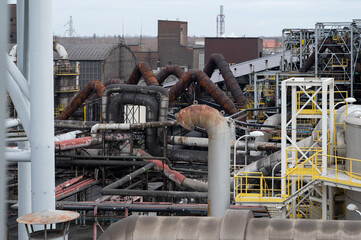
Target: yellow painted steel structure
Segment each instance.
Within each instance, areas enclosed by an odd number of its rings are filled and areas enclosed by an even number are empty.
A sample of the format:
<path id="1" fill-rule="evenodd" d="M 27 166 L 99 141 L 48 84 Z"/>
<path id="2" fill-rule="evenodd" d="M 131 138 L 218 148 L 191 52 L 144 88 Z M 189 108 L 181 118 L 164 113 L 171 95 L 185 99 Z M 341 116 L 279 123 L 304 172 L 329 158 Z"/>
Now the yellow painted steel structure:
<path id="1" fill-rule="evenodd" d="M 289 210 L 293 208 L 292 204 L 298 203 L 297 208 L 301 207 L 301 203 L 308 199 L 303 191 L 308 183 L 317 182 L 337 186 L 341 188 L 347 188 L 352 187 L 361 189 L 361 174 L 353 171 L 352 166 L 356 163 L 360 164 L 361 160 L 341 157 L 330 155 L 323 155 L 322 152 L 321 148 L 301 148 L 307 154 L 308 158 L 298 157 L 292 158 L 292 156 L 297 156 L 297 149 L 290 146 L 287 150 L 287 168 L 285 176 L 279 177 L 265 176 L 260 172 L 241 172 L 234 176 L 235 183 L 234 196 L 234 201 L 240 203 L 261 203 L 266 204 L 268 203 L 288 205 Z M 310 201 L 306 201 L 306 204 L 302 205 L 302 210 L 296 211 L 296 217 L 308 217 L 312 214 L 320 215 L 314 208 L 320 208 Z M 277 182 L 279 187 L 280 180 L 284 182 L 285 189 L 278 189 L 274 186 L 270 185 L 271 182 Z M 327 157 L 329 163 L 327 169 L 322 169 L 322 156 Z M 292 186 L 296 187 L 296 193 L 301 193 L 298 195 L 292 194 Z M 346 170 L 344 167 L 346 162 L 349 162 L 350 169 Z M 326 175 L 321 175 L 324 170 L 328 171 Z M 297 201 L 290 201 L 291 198 Z"/>
<path id="2" fill-rule="evenodd" d="M 61 65 L 54 65 L 54 75 L 59 76 L 75 76 L 80 74 L 80 69 L 79 65 L 73 64 L 63 64 Z"/>

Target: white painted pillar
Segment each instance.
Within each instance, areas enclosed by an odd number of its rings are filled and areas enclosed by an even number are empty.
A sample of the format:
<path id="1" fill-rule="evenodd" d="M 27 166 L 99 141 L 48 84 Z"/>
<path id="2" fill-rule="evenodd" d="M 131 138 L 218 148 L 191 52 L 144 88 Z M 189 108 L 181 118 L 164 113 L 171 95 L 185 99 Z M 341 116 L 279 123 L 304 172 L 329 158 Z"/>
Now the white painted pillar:
<path id="1" fill-rule="evenodd" d="M 28 26 L 29 22 L 28 15 L 28 0 L 17 0 L 17 66 L 24 77 L 27 81 L 29 78 L 29 43 Z M 19 217 L 32 212 L 31 203 L 31 162 L 18 162 L 18 215 Z M 18 239 L 20 240 L 27 239 L 27 233 L 24 224 L 18 223 Z M 19 148 L 26 150 L 30 150 L 30 144 L 28 141 L 19 143 Z M 29 135 L 30 131 L 26 132 Z M 31 136 L 28 136 L 29 140 Z"/>
<path id="2" fill-rule="evenodd" d="M 0 239 L 7 239 L 6 234 L 6 205 L 5 201 L 7 197 L 6 171 L 5 148 L 5 128 L 6 106 L 6 84 L 8 75 L 6 73 L 6 56 L 8 40 L 8 27 L 9 23 L 8 14 L 8 6 L 7 1 L 0 1 L 0 77 L 1 81 L 0 90 Z"/>
<path id="3" fill-rule="evenodd" d="M 327 220 L 327 187 L 326 185 L 322 185 L 322 220 Z"/>
<path id="4" fill-rule="evenodd" d="M 286 150 L 287 144 L 287 138 L 286 140 L 287 131 L 286 127 L 287 121 L 287 92 L 286 81 L 281 82 L 281 133 L 281 177 L 284 177 L 286 172 L 286 160 L 287 154 Z M 285 187 L 285 183 L 284 179 L 282 179 L 281 184 L 281 191 L 282 195 L 286 194 Z"/>
<path id="5" fill-rule="evenodd" d="M 322 119 L 321 117 L 322 125 L 322 155 L 323 153 L 322 160 L 322 176 L 326 176 L 327 174 L 327 156 L 328 130 L 328 116 L 327 112 L 328 106 L 328 86 L 326 81 L 322 81 Z"/>
<path id="6" fill-rule="evenodd" d="M 31 0 L 29 3 L 29 31 L 30 77 L 31 126 L 31 165 L 32 211 L 35 212 L 46 209 L 55 209 L 55 172 L 54 149 L 54 111 L 53 88 L 53 67 L 52 32 L 52 1 L 46 0 Z"/>

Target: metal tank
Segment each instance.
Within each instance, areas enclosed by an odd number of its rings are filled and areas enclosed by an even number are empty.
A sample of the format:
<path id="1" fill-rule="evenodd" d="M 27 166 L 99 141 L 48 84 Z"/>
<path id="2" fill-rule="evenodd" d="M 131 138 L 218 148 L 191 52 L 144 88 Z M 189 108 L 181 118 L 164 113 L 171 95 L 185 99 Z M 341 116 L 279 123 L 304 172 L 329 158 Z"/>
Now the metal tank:
<path id="1" fill-rule="evenodd" d="M 355 111 L 348 116 L 345 120 L 346 128 L 346 137 L 347 155 L 346 153 L 347 158 L 361 159 L 361 149 L 360 145 L 361 141 L 361 111 Z M 359 200 L 361 197 L 361 193 L 350 190 L 346 190 L 346 197 L 345 202 L 346 206 L 351 203 L 355 204 L 361 210 L 361 204 Z M 346 210 L 346 220 L 360 220 L 361 218 L 359 214 L 354 211 L 350 211 Z M 352 172 L 361 174 L 361 162 L 352 162 Z M 351 167 L 350 165 L 350 161 L 346 161 L 345 166 L 346 170 L 349 171 Z"/>

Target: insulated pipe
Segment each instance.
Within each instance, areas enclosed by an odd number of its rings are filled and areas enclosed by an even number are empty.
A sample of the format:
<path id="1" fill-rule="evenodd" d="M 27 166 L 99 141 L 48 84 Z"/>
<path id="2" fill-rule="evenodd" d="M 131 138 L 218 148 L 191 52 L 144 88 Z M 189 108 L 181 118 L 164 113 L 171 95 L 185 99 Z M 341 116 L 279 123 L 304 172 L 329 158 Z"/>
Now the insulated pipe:
<path id="1" fill-rule="evenodd" d="M 10 73 L 6 73 L 7 77 L 6 78 L 7 91 L 8 91 L 20 119 L 21 119 L 22 125 L 27 135 L 27 136 L 31 136 L 31 131 L 30 110 L 30 104 L 29 100 L 24 97 L 19 87 L 15 81 L 11 77 Z"/>
<path id="2" fill-rule="evenodd" d="M 177 126 L 179 123 L 177 121 L 173 120 L 172 121 L 158 122 L 135 123 L 106 123 L 98 124 L 94 125 L 91 129 L 91 133 L 94 137 L 96 133 L 100 130 L 129 130 L 134 129 L 153 128 L 164 127 Z"/>
<path id="3" fill-rule="evenodd" d="M 78 134 L 82 133 L 82 131 L 78 130 L 74 131 L 73 131 L 61 134 L 54 136 L 54 141 L 62 141 L 66 140 L 75 139 Z"/>
<path id="4" fill-rule="evenodd" d="M 266 131 L 269 130 L 273 130 L 273 128 L 266 127 L 262 127 L 261 130 L 265 130 L 263 132 L 264 134 L 255 138 L 255 143 L 264 142 L 268 142 L 271 136 L 271 134 Z M 281 123 L 281 114 L 275 114 L 269 117 L 268 117 L 264 123 L 266 125 L 280 125 Z M 251 151 L 250 154 L 252 156 L 258 156 L 263 155 L 263 151 Z M 276 149 L 279 150 L 281 149 Z"/>
<path id="5" fill-rule="evenodd" d="M 166 121 L 168 112 L 168 100 L 169 102 L 168 92 L 164 88 L 156 86 L 144 86 L 132 85 L 128 85 L 122 84 L 124 85 L 110 85 L 106 87 L 103 93 L 102 98 L 102 116 L 103 122 L 108 122 L 108 109 L 110 101 L 110 95 L 113 93 L 118 93 L 127 92 L 147 94 L 151 94 L 156 95 L 159 100 L 159 121 Z"/>
<path id="6" fill-rule="evenodd" d="M 68 54 L 65 48 L 60 44 L 56 41 L 53 41 L 53 49 L 58 55 L 60 60 L 68 60 Z"/>
<path id="7" fill-rule="evenodd" d="M 9 81 L 8 76 L 6 73 L 6 63 L 5 54 L 7 50 L 9 31 L 8 33 L 9 20 L 8 13 L 9 7 L 7 1 L 0 1 L 0 65 L 0 78 L 3 82 L 2 88 L 0 90 L 0 239 L 7 239 L 7 228 L 6 219 L 7 207 L 5 203 L 6 198 L 7 194 L 6 172 L 7 166 L 5 159 L 4 153 L 5 145 L 5 126 L 4 128 L 5 121 L 5 117 L 7 114 L 6 98 L 7 98 L 5 90 Z"/>
<path id="8" fill-rule="evenodd" d="M 54 113 L 53 58 L 52 43 L 53 39 L 52 26 L 52 1 L 44 0 L 31 0 L 29 3 L 29 31 L 30 81 L 31 85 L 30 89 L 31 115 L 31 130 L 33 134 L 31 134 L 31 180 L 32 202 L 32 212 L 37 212 L 46 209 L 55 209 L 55 168 L 54 145 Z"/>
<path id="9" fill-rule="evenodd" d="M 176 98 L 177 98 L 181 95 L 182 91 L 186 89 L 192 82 L 198 82 L 201 87 L 204 88 L 207 93 L 210 94 L 213 99 L 229 114 L 233 114 L 237 112 L 237 110 L 231 99 L 214 83 L 210 80 L 208 76 L 203 72 L 198 70 L 193 70 L 195 71 L 190 71 L 185 73 L 179 80 L 176 84 L 169 89 L 169 101 L 170 103 L 174 102 Z"/>
<path id="10" fill-rule="evenodd" d="M 13 80 L 15 80 L 15 81 L 24 95 L 29 101 L 30 98 L 30 86 L 28 82 L 15 64 L 10 58 L 11 57 L 7 56 L 7 69 Z"/>
<path id="11" fill-rule="evenodd" d="M 138 190 L 118 189 L 104 189 L 106 190 L 102 190 L 102 194 L 105 195 L 111 195 L 132 196 L 137 196 L 158 197 L 166 197 L 185 198 L 207 198 L 207 193 L 205 192 L 195 192 L 175 191 L 167 191 L 147 190 Z"/>
<path id="12" fill-rule="evenodd" d="M 116 78 L 112 78 L 110 79 L 109 79 L 103 82 L 103 86 L 106 87 L 110 85 L 117 84 L 122 84 L 122 81 L 120 79 Z M 88 99 L 88 101 L 93 101 L 98 98 L 99 98 L 98 94 L 96 93 L 92 94 Z"/>
<path id="13" fill-rule="evenodd" d="M 5 152 L 5 157 L 8 162 L 30 162 L 31 160 L 31 151 L 22 151 L 20 152 Z"/>
<path id="14" fill-rule="evenodd" d="M 209 77 L 211 77 L 215 69 L 218 68 L 223 77 L 227 87 L 236 101 L 240 108 L 245 108 L 246 102 L 246 97 L 244 96 L 243 92 L 240 87 L 223 55 L 219 53 L 212 53 L 206 65 L 203 70 L 204 73 Z"/>
<path id="15" fill-rule="evenodd" d="M 9 53 L 9 56 L 12 62 L 17 62 L 17 44 L 15 44 L 12 48 Z"/>
<path id="16" fill-rule="evenodd" d="M 208 147 L 208 138 L 189 137 L 179 136 L 168 136 L 168 143 L 172 144 L 189 146 L 194 147 Z M 256 150 L 263 151 L 267 150 L 274 151 L 280 150 L 281 146 L 279 143 L 257 142 L 248 142 L 247 147 L 250 150 Z M 238 141 L 237 144 L 237 149 L 242 149 L 244 150 L 246 145 L 244 141 Z M 232 139 L 230 148 L 233 148 L 236 141 Z"/>
<path id="17" fill-rule="evenodd" d="M 101 82 L 97 81 L 89 81 L 84 87 L 81 91 L 77 93 L 77 94 L 59 116 L 58 119 L 61 120 L 65 120 L 69 118 L 83 103 L 93 92 L 96 92 L 99 97 L 102 97 L 105 88 Z"/>
<path id="18" fill-rule="evenodd" d="M 125 92 L 112 97 L 109 106 L 108 116 L 109 122 L 123 122 L 121 118 L 122 116 L 121 112 L 123 112 L 123 106 L 128 104 L 146 106 L 146 122 L 156 122 L 158 119 L 158 112 L 159 110 L 158 103 L 155 97 L 151 95 L 142 94 L 138 93 L 133 93 Z M 146 128 L 146 146 L 149 152 L 153 153 L 155 146 L 157 143 L 157 129 L 153 128 Z"/>
<path id="19" fill-rule="evenodd" d="M 209 216 L 223 216 L 225 212 L 229 207 L 230 203 L 229 185 L 230 173 L 229 171 L 230 167 L 230 145 L 231 133 L 227 121 L 217 110 L 205 105 L 194 105 L 183 109 L 176 114 L 176 118 L 184 128 L 190 131 L 194 130 L 195 127 L 202 127 L 206 129 L 209 139 L 208 162 L 208 179 L 209 187 L 208 192 Z"/>
<path id="20" fill-rule="evenodd" d="M 93 126 L 99 122 L 93 121 L 86 121 L 68 120 L 55 120 L 54 122 L 55 128 L 60 128 L 77 129 L 89 129 Z"/>
<path id="21" fill-rule="evenodd" d="M 254 162 L 242 168 L 239 172 L 262 172 L 264 176 L 271 176 L 272 170 L 277 163 L 281 161 L 281 152 L 279 151 L 272 154 Z M 348 111 L 350 116 L 354 111 L 361 109 L 361 106 L 352 104 L 352 105 L 347 107 L 343 106 L 335 111 L 337 112 L 335 119 L 335 123 L 343 123 L 347 114 L 345 113 Z M 298 147 L 320 147 L 319 143 L 313 141 L 313 136 L 304 139 L 296 143 Z M 275 168 L 275 173 L 279 172 L 281 167 L 280 164 Z M 319 130 L 321 125 L 322 124 L 318 124 L 314 130 Z"/>
<path id="22" fill-rule="evenodd" d="M 20 119 L 16 118 L 11 118 L 13 119 L 6 119 L 5 122 L 5 128 L 12 128 L 20 125 L 21 123 Z"/>
<path id="23" fill-rule="evenodd" d="M 102 140 L 104 138 L 100 135 L 96 135 L 96 136 L 71 139 L 59 141 L 54 142 L 56 151 L 62 151 L 69 150 L 77 148 L 81 148 L 97 145 L 102 143 Z M 130 139 L 130 135 L 124 134 L 126 135 L 118 134 L 116 135 L 112 134 L 107 134 L 103 137 L 107 140 L 125 141 Z"/>
<path id="24" fill-rule="evenodd" d="M 137 85 L 142 75 L 145 81 L 148 86 L 157 86 L 159 85 L 157 80 L 154 76 L 150 66 L 148 63 L 144 62 L 140 62 L 134 67 L 133 71 L 130 76 L 126 82 L 126 84 L 128 84 Z"/>
<path id="25" fill-rule="evenodd" d="M 156 165 L 155 166 L 154 169 L 158 171 L 162 171 L 166 177 L 181 186 L 195 190 L 204 192 L 208 191 L 207 186 L 207 184 L 196 180 L 187 178 L 182 174 L 177 171 L 171 169 L 168 165 L 163 163 L 162 161 L 155 159 L 145 159 L 145 161 L 152 162 Z M 145 157 L 149 156 L 150 157 L 152 156 L 143 150 L 139 149 L 136 149 L 132 151 L 136 156 Z M 129 153 L 130 149 L 129 145 L 127 145 L 122 148 L 122 150 Z"/>
<path id="26" fill-rule="evenodd" d="M 103 190 L 111 189 L 115 189 L 119 187 L 140 175 L 144 173 L 155 166 L 155 162 L 151 162 L 137 170 L 110 184 L 103 188 Z"/>
<path id="27" fill-rule="evenodd" d="M 156 78 L 159 84 L 161 84 L 171 75 L 173 75 L 176 76 L 179 80 L 184 73 L 184 71 L 177 65 L 166 65 L 156 76 Z"/>
<path id="28" fill-rule="evenodd" d="M 121 220 L 113 224 L 100 236 L 99 240 L 111 240 L 115 239 L 122 240 L 129 240 L 152 239 L 156 240 L 165 239 L 183 239 L 196 240 L 200 239 L 217 240 L 257 240 L 286 239 L 290 240 L 303 239 L 311 240 L 328 239 L 343 239 L 348 240 L 361 238 L 361 221 L 334 220 L 294 219 L 255 218 L 250 210 L 227 210 L 224 217 L 220 218 L 218 217 L 168 216 L 146 216 L 134 215 Z"/>

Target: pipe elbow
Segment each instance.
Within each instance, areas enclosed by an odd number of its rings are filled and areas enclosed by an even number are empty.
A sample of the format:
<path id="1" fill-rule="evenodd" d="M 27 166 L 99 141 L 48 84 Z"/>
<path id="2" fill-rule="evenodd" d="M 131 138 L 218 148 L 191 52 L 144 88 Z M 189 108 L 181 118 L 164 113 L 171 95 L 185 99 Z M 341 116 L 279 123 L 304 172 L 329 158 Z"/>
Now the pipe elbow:
<path id="1" fill-rule="evenodd" d="M 53 48 L 54 52 L 55 50 L 59 56 L 59 59 L 64 60 L 68 60 L 68 54 L 65 48 L 65 47 L 60 44 L 56 42 L 54 42 Z"/>
<path id="2" fill-rule="evenodd" d="M 206 129 L 207 133 L 211 136 L 215 134 L 226 133 L 230 133 L 227 121 L 217 110 L 213 108 L 206 105 L 193 105 L 183 109 L 176 114 L 176 118 L 184 128 L 190 131 L 194 130 L 195 127 L 201 127 Z"/>

